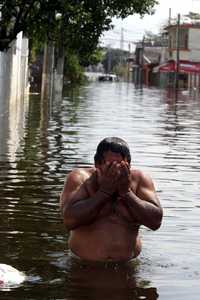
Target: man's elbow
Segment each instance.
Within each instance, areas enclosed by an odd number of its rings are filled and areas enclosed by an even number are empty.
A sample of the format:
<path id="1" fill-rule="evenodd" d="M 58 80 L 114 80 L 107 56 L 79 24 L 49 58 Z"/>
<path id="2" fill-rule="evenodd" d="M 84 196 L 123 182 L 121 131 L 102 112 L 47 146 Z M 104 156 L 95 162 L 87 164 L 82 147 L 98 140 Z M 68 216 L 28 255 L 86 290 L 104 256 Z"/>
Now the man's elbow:
<path id="1" fill-rule="evenodd" d="M 163 211 L 162 209 L 158 209 L 160 210 L 158 211 L 156 217 L 155 215 L 154 223 L 153 221 L 150 227 L 151 230 L 155 231 L 159 229 L 161 227 L 163 215 Z"/>
<path id="2" fill-rule="evenodd" d="M 77 223 L 78 222 L 76 222 L 72 219 L 68 217 L 64 217 L 63 220 L 63 222 L 67 230 L 69 231 L 73 230 L 79 226 Z"/>
<path id="3" fill-rule="evenodd" d="M 67 207 L 61 207 L 61 212 L 63 220 L 63 223 L 67 230 L 69 231 L 75 229 L 77 227 L 76 220 L 69 214 L 67 209 L 65 208 Z"/>
<path id="4" fill-rule="evenodd" d="M 151 224 L 150 229 L 154 231 L 158 230 L 161 226 L 161 222 L 157 222 L 153 224 Z"/>

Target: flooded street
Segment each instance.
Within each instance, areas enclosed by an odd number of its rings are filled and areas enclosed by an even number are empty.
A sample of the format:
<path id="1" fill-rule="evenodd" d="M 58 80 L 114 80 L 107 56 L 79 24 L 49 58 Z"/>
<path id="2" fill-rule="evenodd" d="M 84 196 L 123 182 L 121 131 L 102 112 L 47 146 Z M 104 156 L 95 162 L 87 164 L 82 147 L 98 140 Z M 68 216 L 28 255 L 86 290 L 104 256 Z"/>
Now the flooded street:
<path id="1" fill-rule="evenodd" d="M 199 300 L 200 286 L 200 241 L 199 236 L 200 222 L 200 97 L 192 97 L 184 93 L 177 95 L 169 91 L 149 88 L 136 89 L 132 83 L 112 82 L 102 83 L 95 82 L 78 88 L 66 88 L 62 102 L 56 101 L 48 107 L 40 102 L 40 96 L 34 95 L 30 96 L 29 103 L 23 103 L 24 108 L 13 110 L 1 120 L 0 136 L 0 239 L 0 263 L 7 263 L 27 274 L 27 280 L 19 286 L 0 291 L 0 299 L 55 299 L 78 300 L 87 299 L 94 300 L 113 299 L 126 300 L 153 299 L 166 300 Z M 155 182 L 157 191 L 164 209 L 164 217 L 162 227 L 157 231 L 153 232 L 142 227 L 141 232 L 143 247 L 142 253 L 134 264 L 131 269 L 112 268 L 96 269 L 78 266 L 70 260 L 67 250 L 67 233 L 62 223 L 58 204 L 65 177 L 72 168 L 92 165 L 94 152 L 99 141 L 106 136 L 118 136 L 125 139 L 130 146 L 133 165 L 150 174 Z"/>

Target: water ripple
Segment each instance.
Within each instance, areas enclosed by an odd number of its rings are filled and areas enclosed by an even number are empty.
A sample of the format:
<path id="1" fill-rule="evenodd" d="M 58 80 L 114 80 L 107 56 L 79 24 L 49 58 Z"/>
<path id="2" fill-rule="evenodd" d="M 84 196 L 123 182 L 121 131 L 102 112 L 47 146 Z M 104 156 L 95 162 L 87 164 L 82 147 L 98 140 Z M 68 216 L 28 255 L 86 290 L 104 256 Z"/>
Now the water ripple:
<path id="1" fill-rule="evenodd" d="M 178 277 L 184 286 L 187 278 L 194 278 L 194 282 L 199 277 L 197 273 L 199 265 L 199 241 L 197 237 L 199 229 L 200 211 L 199 199 L 200 191 L 199 171 L 200 167 L 200 121 L 199 99 L 183 96 L 175 99 L 173 95 L 169 96 L 168 91 L 161 91 L 157 89 L 137 89 L 131 84 L 121 83 L 95 83 L 75 89 L 67 89 L 62 101 L 53 103 L 50 118 L 46 110 L 41 110 L 41 106 L 49 103 L 41 103 L 39 97 L 30 98 L 29 113 L 23 122 L 20 133 L 10 134 L 7 123 L 3 124 L 5 131 L 4 139 L 0 136 L 1 143 L 0 150 L 0 213 L 1 261 L 13 264 L 29 274 L 33 281 L 25 286 L 27 290 L 38 285 L 44 289 L 51 299 L 51 294 L 45 286 L 50 285 L 60 287 L 60 298 L 64 299 L 65 290 L 63 283 L 67 274 L 64 264 L 67 238 L 68 234 L 63 226 L 59 209 L 59 196 L 66 176 L 72 168 L 91 166 L 97 143 L 106 136 L 119 136 L 125 139 L 130 145 L 132 157 L 132 164 L 151 174 L 155 182 L 164 210 L 164 220 L 162 228 L 157 233 L 144 229 L 142 233 L 144 237 L 144 247 L 141 268 L 138 277 L 149 280 L 161 287 L 166 286 Z M 185 267 L 187 271 L 184 279 L 182 275 Z M 141 298 L 145 295 L 141 287 Z M 40 294 L 34 299 L 41 299 Z M 81 299 L 80 293 L 76 299 Z M 39 279 L 34 282 L 34 278 Z"/>

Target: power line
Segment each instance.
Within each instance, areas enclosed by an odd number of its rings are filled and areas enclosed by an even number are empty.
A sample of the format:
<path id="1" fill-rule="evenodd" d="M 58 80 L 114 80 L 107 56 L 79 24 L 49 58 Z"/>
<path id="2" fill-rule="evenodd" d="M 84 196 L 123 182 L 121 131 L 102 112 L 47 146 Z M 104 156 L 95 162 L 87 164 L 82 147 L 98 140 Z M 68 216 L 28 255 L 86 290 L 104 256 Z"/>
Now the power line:
<path id="1" fill-rule="evenodd" d="M 136 30 L 131 30 L 123 27 L 124 32 L 128 32 L 130 34 L 134 34 L 138 33 L 139 34 L 143 34 L 143 31 L 142 30 L 138 32 L 134 31 Z M 121 34 L 121 30 L 117 30 L 114 28 L 113 30 L 109 30 L 109 32 L 113 32 L 113 33 L 121 35 L 119 34 Z"/>
<path id="2" fill-rule="evenodd" d="M 112 41 L 121 42 L 121 39 L 109 38 L 102 38 L 99 40 L 105 40 Z M 140 41 L 136 41 L 126 40 L 124 38 L 123 42 L 126 43 L 133 43 L 135 44 Z"/>
<path id="3" fill-rule="evenodd" d="M 104 35 L 109 34 L 119 35 L 120 37 L 121 33 L 122 32 L 117 32 L 109 31 L 105 33 L 104 34 Z M 145 33 L 141 31 L 135 32 L 137 31 L 133 32 L 132 31 L 131 35 L 142 35 Z"/>

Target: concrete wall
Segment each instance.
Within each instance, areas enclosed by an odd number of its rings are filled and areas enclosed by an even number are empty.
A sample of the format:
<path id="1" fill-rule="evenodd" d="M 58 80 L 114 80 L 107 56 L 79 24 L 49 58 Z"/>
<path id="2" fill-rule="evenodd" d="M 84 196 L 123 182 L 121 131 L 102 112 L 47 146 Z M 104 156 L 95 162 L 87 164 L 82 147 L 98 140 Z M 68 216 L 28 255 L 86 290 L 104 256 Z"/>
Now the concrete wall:
<path id="1" fill-rule="evenodd" d="M 188 50 L 180 51 L 180 59 L 183 60 L 189 60 L 195 62 L 199 62 L 200 60 L 200 47 L 199 43 L 200 39 L 200 28 L 189 28 L 188 37 Z M 174 51 L 173 50 L 172 59 L 176 60 L 176 51 Z"/>
<path id="2" fill-rule="evenodd" d="M 188 57 L 189 55 L 189 60 L 194 61 L 200 61 L 200 43 L 199 45 L 200 37 L 200 28 L 191 28 L 189 31 L 189 47 L 190 51 Z"/>
<path id="3" fill-rule="evenodd" d="M 12 156 L 15 152 L 18 146 L 21 135 L 22 137 L 24 127 L 22 122 L 28 106 L 28 87 L 29 89 L 28 80 L 28 39 L 24 38 L 23 37 L 22 33 L 19 33 L 15 42 L 13 42 L 10 48 L 7 52 L 0 52 L 0 154 L 8 153 Z"/>
<path id="4" fill-rule="evenodd" d="M 190 60 L 190 51 L 181 51 L 180 49 L 180 60 Z M 173 51 L 172 57 L 169 58 L 172 59 L 176 61 L 177 60 L 177 56 L 176 51 Z"/>

